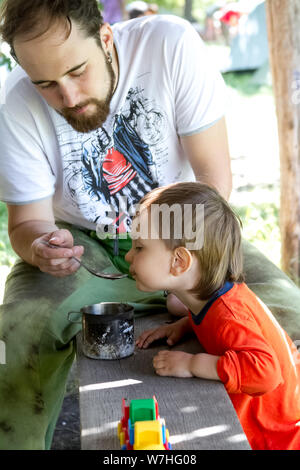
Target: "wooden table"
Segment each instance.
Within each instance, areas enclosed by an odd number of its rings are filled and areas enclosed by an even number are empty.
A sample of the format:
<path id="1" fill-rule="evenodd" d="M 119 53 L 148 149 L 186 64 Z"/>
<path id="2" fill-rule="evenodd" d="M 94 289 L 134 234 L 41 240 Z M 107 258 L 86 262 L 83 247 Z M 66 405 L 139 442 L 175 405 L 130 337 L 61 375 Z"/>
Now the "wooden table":
<path id="1" fill-rule="evenodd" d="M 136 349 L 132 356 L 119 360 L 98 360 L 86 358 L 82 353 L 81 342 L 81 334 L 77 337 L 77 363 L 79 375 L 80 398 L 81 434 L 81 446 L 83 450 L 121 450 L 117 434 L 117 424 L 121 417 L 122 412 L 121 407 L 122 397 L 126 398 L 128 404 L 131 399 L 144 398 L 151 398 L 154 394 L 158 401 L 160 416 L 166 420 L 166 426 L 169 430 L 172 450 L 199 450 L 203 449 L 222 450 L 249 450 L 250 446 L 242 429 L 230 400 L 222 383 L 196 378 L 185 379 L 181 378 L 163 377 L 156 375 L 152 365 L 152 358 L 159 350 L 168 348 L 165 342 L 156 343 L 145 350 Z M 135 320 L 135 338 L 144 330 L 170 320 L 169 314 L 159 314 L 149 317 L 140 317 Z M 198 342 L 193 338 L 172 348 L 189 352 L 200 352 L 201 348 Z"/>

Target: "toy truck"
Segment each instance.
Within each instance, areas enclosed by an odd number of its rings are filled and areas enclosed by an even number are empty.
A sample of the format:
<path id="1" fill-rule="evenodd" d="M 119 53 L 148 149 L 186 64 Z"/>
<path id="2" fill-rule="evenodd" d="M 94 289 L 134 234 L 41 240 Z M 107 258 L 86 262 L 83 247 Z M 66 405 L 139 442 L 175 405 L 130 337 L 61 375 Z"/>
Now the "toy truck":
<path id="1" fill-rule="evenodd" d="M 169 433 L 167 428 L 166 430 L 165 420 L 160 417 L 158 411 L 158 404 L 154 395 L 152 399 L 141 399 L 131 400 L 130 405 L 127 406 L 124 397 L 122 401 L 122 417 L 118 425 L 118 435 L 122 451 L 123 450 L 170 450 L 171 446 L 169 442 Z"/>

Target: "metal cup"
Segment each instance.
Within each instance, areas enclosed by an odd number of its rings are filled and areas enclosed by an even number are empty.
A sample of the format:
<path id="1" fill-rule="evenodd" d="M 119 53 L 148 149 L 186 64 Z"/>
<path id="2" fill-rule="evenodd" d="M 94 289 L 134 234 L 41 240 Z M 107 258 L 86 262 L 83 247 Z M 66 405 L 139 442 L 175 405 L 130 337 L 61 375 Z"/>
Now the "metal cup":
<path id="1" fill-rule="evenodd" d="M 73 323 L 82 323 L 82 339 L 83 353 L 88 357 L 94 359 L 120 359 L 132 355 L 134 351 L 134 308 L 128 304 L 115 302 L 104 302 L 82 307 L 79 312 L 73 311 L 68 312 L 68 320 Z M 80 321 L 73 320 L 69 317 L 74 313 L 83 315 Z"/>

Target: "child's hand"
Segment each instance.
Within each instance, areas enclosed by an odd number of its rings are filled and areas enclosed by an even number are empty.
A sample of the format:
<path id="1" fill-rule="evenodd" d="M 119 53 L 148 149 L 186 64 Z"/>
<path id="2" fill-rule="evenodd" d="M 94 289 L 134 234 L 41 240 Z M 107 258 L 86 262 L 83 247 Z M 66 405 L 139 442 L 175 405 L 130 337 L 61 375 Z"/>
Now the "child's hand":
<path id="1" fill-rule="evenodd" d="M 171 376 L 185 378 L 193 377 L 193 375 L 190 370 L 191 370 L 191 362 L 194 355 L 180 351 L 169 351 L 165 350 L 159 352 L 153 359 L 153 365 L 157 374 L 161 376 Z"/>
<path id="2" fill-rule="evenodd" d="M 184 335 L 184 334 L 190 330 L 189 325 L 189 318 L 185 317 L 174 323 L 147 330 L 140 335 L 136 342 L 136 346 L 140 348 L 147 348 L 153 341 L 167 337 L 167 344 L 171 346 L 177 343 Z"/>

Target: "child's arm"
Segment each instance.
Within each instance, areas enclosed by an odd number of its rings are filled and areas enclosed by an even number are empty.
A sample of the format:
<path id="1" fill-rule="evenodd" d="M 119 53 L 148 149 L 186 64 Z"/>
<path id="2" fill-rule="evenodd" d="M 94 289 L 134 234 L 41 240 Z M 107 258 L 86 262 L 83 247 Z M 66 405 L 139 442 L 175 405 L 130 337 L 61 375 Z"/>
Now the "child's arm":
<path id="1" fill-rule="evenodd" d="M 147 348 L 153 341 L 167 337 L 167 344 L 171 346 L 175 344 L 186 334 L 193 331 L 189 321 L 189 317 L 184 317 L 179 320 L 171 324 L 162 325 L 162 326 L 148 330 L 147 330 L 140 335 L 135 344 L 140 348 Z"/>
<path id="2" fill-rule="evenodd" d="M 270 392 L 282 383 L 281 367 L 275 352 L 262 336 L 259 331 L 255 331 L 256 325 L 251 321 L 236 324 L 233 320 L 225 325 L 218 339 L 220 348 L 224 350 L 223 354 L 219 356 L 203 353 L 194 355 L 179 351 L 161 351 L 153 358 L 153 364 L 157 374 L 163 376 L 188 377 L 194 376 L 209 379 L 219 380 L 223 382 L 228 393 L 244 393 L 255 396 Z"/>
<path id="3" fill-rule="evenodd" d="M 220 357 L 205 353 L 191 354 L 180 351 L 161 351 L 153 358 L 153 364 L 157 374 L 163 376 L 188 377 L 196 377 L 221 381 L 217 373 L 217 363 Z"/>

